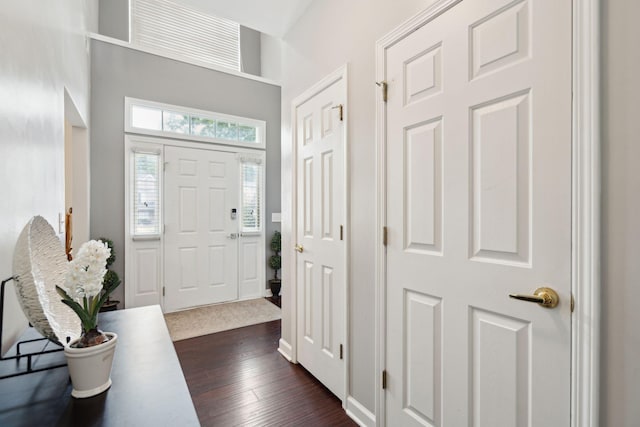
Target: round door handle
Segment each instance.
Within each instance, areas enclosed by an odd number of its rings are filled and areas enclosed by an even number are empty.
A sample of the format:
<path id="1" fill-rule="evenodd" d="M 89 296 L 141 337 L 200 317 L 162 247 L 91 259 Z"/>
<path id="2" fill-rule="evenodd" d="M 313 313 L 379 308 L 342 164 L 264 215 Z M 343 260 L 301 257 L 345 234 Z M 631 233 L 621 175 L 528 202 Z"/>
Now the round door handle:
<path id="1" fill-rule="evenodd" d="M 534 295 L 510 294 L 509 297 L 511 298 L 523 301 L 536 303 L 546 308 L 555 308 L 559 303 L 559 297 L 557 293 L 552 289 L 547 287 L 540 287 L 534 291 Z"/>
<path id="2" fill-rule="evenodd" d="M 228 237 L 226 238 L 231 239 L 235 239 L 239 236 L 238 235 L 237 233 L 232 233 L 226 236 Z"/>
<path id="3" fill-rule="evenodd" d="M 304 249 L 302 245 L 296 245 L 295 248 L 296 251 L 300 253 L 301 253 L 305 250 Z"/>

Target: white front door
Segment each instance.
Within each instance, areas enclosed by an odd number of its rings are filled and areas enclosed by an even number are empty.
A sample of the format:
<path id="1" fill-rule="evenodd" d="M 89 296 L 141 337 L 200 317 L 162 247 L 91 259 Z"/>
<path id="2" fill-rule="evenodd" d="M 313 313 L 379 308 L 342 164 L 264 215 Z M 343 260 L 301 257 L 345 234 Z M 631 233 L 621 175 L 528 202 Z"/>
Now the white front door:
<path id="1" fill-rule="evenodd" d="M 297 360 L 338 397 L 344 398 L 344 379 L 345 367 L 343 357 L 345 329 L 345 293 L 344 188 L 345 184 L 344 127 L 340 106 L 345 104 L 346 83 L 342 76 L 316 93 L 303 103 L 298 105 L 295 112 L 297 130 L 295 135 L 297 174 L 297 186 L 296 239 L 298 250 L 296 261 L 297 303 Z"/>
<path id="2" fill-rule="evenodd" d="M 386 50 L 385 65 L 388 88 L 386 149 L 387 221 L 388 231 L 386 293 L 386 426 L 436 426 L 533 427 L 569 426 L 570 406 L 571 308 L 571 1 L 543 0 L 463 0 Z M 532 294 L 536 288 L 547 286 L 555 290 L 561 299 L 557 308 L 545 308 L 537 304 L 509 298 L 509 294 Z"/>
<path id="3" fill-rule="evenodd" d="M 170 312 L 185 308 L 238 299 L 238 221 L 239 216 L 238 189 L 238 161 L 234 153 L 165 146 L 165 275 L 165 311 Z"/>

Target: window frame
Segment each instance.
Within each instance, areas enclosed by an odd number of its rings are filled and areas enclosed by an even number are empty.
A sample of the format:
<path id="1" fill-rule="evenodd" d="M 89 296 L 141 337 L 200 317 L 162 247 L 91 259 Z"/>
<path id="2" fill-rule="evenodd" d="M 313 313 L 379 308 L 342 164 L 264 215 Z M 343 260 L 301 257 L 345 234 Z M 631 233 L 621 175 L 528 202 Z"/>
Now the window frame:
<path id="1" fill-rule="evenodd" d="M 161 240 L 164 230 L 164 214 L 163 210 L 164 202 L 164 155 L 162 146 L 144 146 L 133 144 L 128 148 L 128 184 L 129 190 L 126 199 L 125 207 L 128 217 L 127 238 L 131 238 L 134 241 L 140 241 Z M 135 215 L 136 178 L 135 161 L 135 156 L 137 153 L 158 155 L 158 173 L 157 182 L 158 196 L 157 201 L 158 205 L 157 212 L 158 233 L 154 233 L 136 234 Z"/>
<path id="2" fill-rule="evenodd" d="M 239 180 L 240 202 L 240 211 L 239 232 L 243 235 L 250 236 L 263 234 L 265 231 L 265 216 L 264 212 L 266 192 L 265 181 L 265 172 L 264 161 L 259 157 L 248 156 L 240 154 L 238 160 L 240 178 Z M 245 189 L 244 185 L 243 166 L 245 164 L 254 164 L 258 166 L 258 192 L 259 196 L 258 207 L 259 211 L 257 220 L 259 226 L 257 230 L 245 231 L 243 222 L 244 216 L 244 195 Z"/>
<path id="3" fill-rule="evenodd" d="M 266 150 L 266 121 L 197 109 L 181 106 L 128 97 L 125 97 L 124 119 L 125 125 L 125 133 L 147 135 L 181 139 L 206 143 L 250 148 L 251 149 Z M 176 113 L 219 121 L 223 121 L 235 123 L 239 126 L 248 126 L 256 129 L 256 142 L 250 142 L 205 136 L 194 135 L 190 133 L 182 133 L 136 127 L 132 124 L 133 107 L 139 107 L 157 109 L 168 112 Z"/>

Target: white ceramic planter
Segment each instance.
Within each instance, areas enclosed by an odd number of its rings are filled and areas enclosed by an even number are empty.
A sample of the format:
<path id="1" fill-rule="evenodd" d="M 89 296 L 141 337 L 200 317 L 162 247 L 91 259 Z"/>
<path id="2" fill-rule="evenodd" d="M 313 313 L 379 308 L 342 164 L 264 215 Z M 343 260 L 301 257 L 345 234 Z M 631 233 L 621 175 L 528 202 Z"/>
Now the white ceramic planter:
<path id="1" fill-rule="evenodd" d="M 117 339 L 117 334 L 109 332 L 104 333 L 110 338 L 108 342 L 99 345 L 86 348 L 73 348 L 67 345 L 64 350 L 73 387 L 71 395 L 76 398 L 85 398 L 97 395 L 108 389 L 111 385 L 111 380 L 110 375 Z M 70 343 L 71 345 L 78 340 L 75 340 Z"/>

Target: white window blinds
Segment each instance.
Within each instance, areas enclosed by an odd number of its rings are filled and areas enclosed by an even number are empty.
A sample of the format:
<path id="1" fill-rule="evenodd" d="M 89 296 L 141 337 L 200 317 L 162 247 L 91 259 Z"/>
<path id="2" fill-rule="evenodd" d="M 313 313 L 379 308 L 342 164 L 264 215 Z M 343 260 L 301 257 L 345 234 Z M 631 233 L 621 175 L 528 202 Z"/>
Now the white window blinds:
<path id="1" fill-rule="evenodd" d="M 160 236 L 160 153 L 138 152 L 133 152 L 133 200 L 131 204 L 133 211 L 131 216 L 133 220 L 132 233 L 135 236 Z"/>
<path id="2" fill-rule="evenodd" d="M 202 13 L 194 9 L 166 0 L 131 0 L 131 32 L 132 42 L 140 46 L 159 49 L 191 59 L 239 71 L 240 66 L 239 27 L 237 23 Z"/>
<path id="3" fill-rule="evenodd" d="M 262 221 L 261 208 L 262 202 L 261 198 L 262 190 L 262 166 L 259 159 L 241 159 L 241 184 L 242 196 L 241 227 L 243 233 L 262 232 Z"/>

